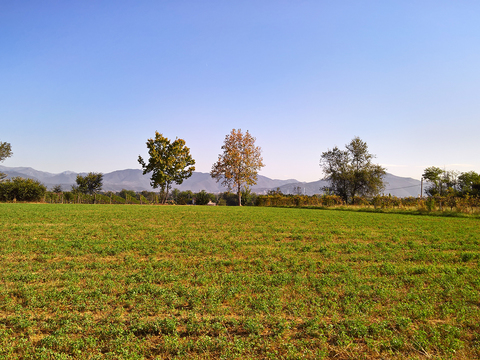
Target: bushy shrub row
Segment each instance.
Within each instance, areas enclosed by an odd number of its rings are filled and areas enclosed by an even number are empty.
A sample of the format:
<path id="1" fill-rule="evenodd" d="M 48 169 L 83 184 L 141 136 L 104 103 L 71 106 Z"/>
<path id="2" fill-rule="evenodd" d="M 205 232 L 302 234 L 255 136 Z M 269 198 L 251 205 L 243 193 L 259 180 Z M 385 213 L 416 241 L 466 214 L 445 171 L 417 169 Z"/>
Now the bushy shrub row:
<path id="1" fill-rule="evenodd" d="M 343 201 L 339 196 L 333 195 L 325 195 L 319 196 L 315 195 L 311 196 L 303 195 L 286 195 L 279 193 L 269 195 L 261 195 L 257 196 L 256 203 L 257 206 L 328 206 L 343 205 Z"/>
<path id="2" fill-rule="evenodd" d="M 460 197 L 455 196 L 451 195 L 443 196 L 435 195 L 437 196 L 431 196 L 422 200 L 419 206 L 422 210 L 433 211 L 437 210 L 442 211 L 447 210 L 461 212 L 470 213 L 476 212 L 480 210 L 480 197 L 476 196 L 471 196 L 467 195 Z"/>
<path id="3" fill-rule="evenodd" d="M 0 182 L 0 201 L 8 202 L 15 201 L 29 202 L 42 201 L 50 203 L 115 204 L 158 204 L 158 198 L 154 192 L 148 192 L 136 193 L 132 191 L 123 190 L 117 194 L 112 192 L 90 195 L 71 191 L 67 192 L 48 192 L 45 186 L 35 180 L 18 177 Z M 354 197 L 351 205 L 359 207 L 371 207 L 375 209 L 412 208 L 422 211 L 451 211 L 471 213 L 480 211 L 480 197 L 467 195 L 458 198 L 453 192 L 445 196 L 436 195 L 424 198 L 407 197 L 401 198 L 389 195 L 376 196 L 372 198 Z M 259 195 L 249 192 L 242 192 L 242 205 L 259 206 L 317 206 L 321 207 L 342 206 L 346 205 L 339 196 L 326 194 L 309 196 L 305 195 L 285 195 L 278 191 L 272 191 L 267 195 Z M 218 194 L 208 193 L 204 190 L 197 193 L 190 191 L 179 191 L 175 188 L 170 195 L 168 203 L 181 205 L 190 204 L 205 205 L 211 202 L 221 205 L 236 206 L 238 199 L 236 194 L 229 192 Z"/>
<path id="4" fill-rule="evenodd" d="M 27 179 L 19 177 L 16 177 L 0 182 L 0 201 L 24 201 L 33 202 L 42 200 L 46 192 L 46 187 L 36 180 L 31 179 Z"/>
<path id="5" fill-rule="evenodd" d="M 46 192 L 44 199 L 48 203 L 69 203 L 92 204 L 110 204 L 121 203 L 125 203 L 125 200 L 115 195 L 111 196 L 106 194 L 93 194 L 93 195 L 71 192 L 64 192 L 60 193 Z"/>
<path id="6" fill-rule="evenodd" d="M 473 197 L 465 196 L 461 197 L 449 196 L 434 196 L 423 198 L 408 197 L 404 198 L 388 195 L 376 196 L 370 199 L 362 197 L 354 197 L 351 206 L 372 207 L 375 209 L 393 209 L 395 208 L 402 209 L 412 208 L 423 211 L 442 211 L 446 210 L 471 213 L 476 212 L 480 210 L 480 197 Z M 278 193 L 267 195 L 258 195 L 256 202 L 256 206 L 318 206 L 322 207 L 339 206 L 346 206 L 341 198 L 335 195 L 315 195 L 311 196 L 301 195 L 287 195 Z"/>

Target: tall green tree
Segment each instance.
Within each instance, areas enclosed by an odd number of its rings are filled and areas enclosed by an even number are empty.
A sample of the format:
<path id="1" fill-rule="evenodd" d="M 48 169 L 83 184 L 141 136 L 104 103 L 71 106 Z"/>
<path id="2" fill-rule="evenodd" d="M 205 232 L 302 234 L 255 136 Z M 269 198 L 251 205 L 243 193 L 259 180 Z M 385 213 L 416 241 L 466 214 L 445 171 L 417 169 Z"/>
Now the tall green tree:
<path id="1" fill-rule="evenodd" d="M 329 186 L 322 189 L 341 197 L 345 203 L 350 203 L 355 196 L 373 196 L 384 190 L 385 186 L 383 178 L 386 174 L 386 169 L 377 164 L 373 164 L 372 161 L 375 156 L 369 153 L 367 144 L 358 137 L 355 137 L 350 143 L 345 146 L 345 150 L 341 150 L 336 146 L 332 149 L 322 153 L 320 161 L 320 165 L 323 171 L 324 175 L 323 179 L 329 181 Z"/>
<path id="2" fill-rule="evenodd" d="M 184 191 L 180 191 L 176 199 L 176 204 L 180 205 L 184 205 L 191 204 L 193 201 L 194 195 L 192 191 L 191 190 L 188 190 Z"/>
<path id="3" fill-rule="evenodd" d="M 457 176 L 458 172 L 445 170 L 438 167 L 433 166 L 425 169 L 422 175 L 423 179 L 427 180 L 427 185 L 425 191 L 429 196 L 433 196 L 438 195 L 443 196 L 447 194 L 447 191 L 454 191 L 457 186 Z"/>
<path id="4" fill-rule="evenodd" d="M 12 156 L 13 154 L 12 152 L 10 143 L 4 142 L 0 142 L 0 162 L 2 162 L 7 158 Z"/>
<path id="5" fill-rule="evenodd" d="M 190 153 L 190 149 L 185 146 L 185 140 L 176 138 L 173 142 L 156 131 L 154 139 L 148 139 L 146 143 L 149 155 L 148 164 L 140 155 L 137 160 L 142 166 L 144 175 L 152 172 L 150 185 L 154 188 L 160 188 L 161 194 L 161 202 L 165 204 L 170 188 L 173 183 L 179 184 L 183 183 L 184 179 L 190 177 L 195 170 L 195 162 Z"/>
<path id="6" fill-rule="evenodd" d="M 179 195 L 181 191 L 179 189 L 175 188 L 171 190 L 170 198 L 177 204 L 178 204 L 177 200 L 178 200 Z"/>
<path id="7" fill-rule="evenodd" d="M 118 196 L 122 197 L 123 199 L 127 199 L 127 197 L 135 198 L 136 200 L 137 196 L 136 192 L 132 190 L 122 189 L 118 194 Z"/>
<path id="8" fill-rule="evenodd" d="M 458 186 L 461 193 L 463 195 L 480 196 L 480 174 L 473 171 L 465 172 L 458 176 Z"/>
<path id="9" fill-rule="evenodd" d="M 0 162 L 3 162 L 6 158 L 11 157 L 13 153 L 12 152 L 10 143 L 4 142 L 0 142 Z M 6 178 L 6 174 L 1 172 L 0 173 L 0 181 L 4 180 Z"/>
<path id="10" fill-rule="evenodd" d="M 255 145 L 255 138 L 247 131 L 244 135 L 240 130 L 233 129 L 230 134 L 225 137 L 224 145 L 222 147 L 223 153 L 219 155 L 217 162 L 213 165 L 210 173 L 211 177 L 216 179 L 217 182 L 221 181 L 222 185 L 227 187 L 229 191 L 234 190 L 237 192 L 238 205 L 242 206 L 241 198 L 242 196 L 242 191 L 249 189 L 250 186 L 256 184 L 258 172 L 264 165 L 260 147 Z"/>
<path id="11" fill-rule="evenodd" d="M 194 193 L 195 204 L 198 205 L 207 205 L 210 201 L 214 202 L 215 200 L 215 195 L 211 193 L 207 193 L 206 190 L 201 190 L 201 191 L 195 194 Z"/>
<path id="12" fill-rule="evenodd" d="M 103 182 L 103 173 L 97 173 L 91 172 L 86 175 L 82 177 L 79 173 L 76 178 L 76 185 L 75 190 L 76 190 L 84 194 L 88 194 L 92 195 L 97 193 L 102 190 Z"/>

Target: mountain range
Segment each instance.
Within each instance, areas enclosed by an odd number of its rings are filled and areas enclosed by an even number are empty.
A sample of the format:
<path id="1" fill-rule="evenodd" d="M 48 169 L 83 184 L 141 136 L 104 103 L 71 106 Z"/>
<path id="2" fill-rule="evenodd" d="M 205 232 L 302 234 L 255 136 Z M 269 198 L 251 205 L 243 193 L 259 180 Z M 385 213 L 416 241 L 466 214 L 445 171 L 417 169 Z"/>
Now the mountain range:
<path id="1" fill-rule="evenodd" d="M 322 193 L 321 188 L 327 185 L 327 181 L 321 180 L 310 182 L 300 182 L 294 179 L 283 180 L 273 179 L 260 175 L 259 174 L 257 184 L 251 187 L 252 191 L 259 194 L 263 194 L 271 190 L 279 189 L 282 193 L 289 194 L 299 193 L 309 195 Z M 39 171 L 29 167 L 10 167 L 0 166 L 0 172 L 6 173 L 9 178 L 16 177 L 21 177 L 34 179 L 39 181 L 50 189 L 56 185 L 60 185 L 64 191 L 70 190 L 71 186 L 75 184 L 77 175 L 86 175 L 86 173 L 79 173 L 68 171 L 57 174 Z M 122 189 L 133 190 L 138 192 L 143 190 L 154 191 L 150 184 L 150 180 L 149 175 L 143 175 L 142 170 L 138 169 L 126 169 L 103 174 L 103 191 L 121 191 Z M 385 178 L 386 186 L 384 193 L 399 197 L 418 196 L 420 193 L 420 181 L 412 178 L 399 177 L 388 173 Z M 185 180 L 182 184 L 172 186 L 182 191 L 189 190 L 196 192 L 204 190 L 210 193 L 219 193 L 227 190 L 222 185 L 211 178 L 209 173 L 194 172 L 191 177 Z"/>

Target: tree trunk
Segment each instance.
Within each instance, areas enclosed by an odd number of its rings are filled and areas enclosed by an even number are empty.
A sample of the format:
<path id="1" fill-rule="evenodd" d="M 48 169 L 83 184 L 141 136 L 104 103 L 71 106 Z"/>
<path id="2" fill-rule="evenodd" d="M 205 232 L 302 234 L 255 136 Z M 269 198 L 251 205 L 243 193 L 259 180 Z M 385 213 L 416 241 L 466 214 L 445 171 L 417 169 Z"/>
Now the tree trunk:
<path id="1" fill-rule="evenodd" d="M 242 186 L 238 185 L 237 193 L 238 197 L 238 205 L 241 206 L 242 206 L 241 201 L 241 187 Z"/>
<path id="2" fill-rule="evenodd" d="M 160 204 L 164 205 L 165 203 L 166 198 L 165 195 L 165 185 L 164 185 L 160 187 L 160 194 L 159 192 L 160 198 Z"/>

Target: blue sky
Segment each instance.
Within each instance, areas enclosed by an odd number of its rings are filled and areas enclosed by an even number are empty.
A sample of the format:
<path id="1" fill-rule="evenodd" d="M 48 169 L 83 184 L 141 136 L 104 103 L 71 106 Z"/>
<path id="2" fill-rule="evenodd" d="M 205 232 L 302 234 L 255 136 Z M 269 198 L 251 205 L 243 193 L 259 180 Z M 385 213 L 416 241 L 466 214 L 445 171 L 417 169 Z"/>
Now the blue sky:
<path id="1" fill-rule="evenodd" d="M 14 155 L 1 164 L 7 166 L 27 166 L 55 173 L 68 170 L 105 172 L 138 167 L 137 155 L 147 156 L 146 142 L 157 130 L 170 138 L 184 138 L 197 162 L 197 171 L 208 172 L 217 158 L 225 136 L 234 128 L 250 131 L 262 148 L 265 166 L 260 173 L 271 178 L 315 181 L 322 177 L 319 161 L 321 153 L 337 145 L 342 147 L 356 136 L 366 141 L 377 162 L 385 166 L 390 173 L 419 179 L 425 167 L 434 166 L 460 171 L 480 171 L 480 20 L 480 1 L 318 1 L 117 1 L 47 1 L 0 1 L 0 140 L 11 143 Z"/>

